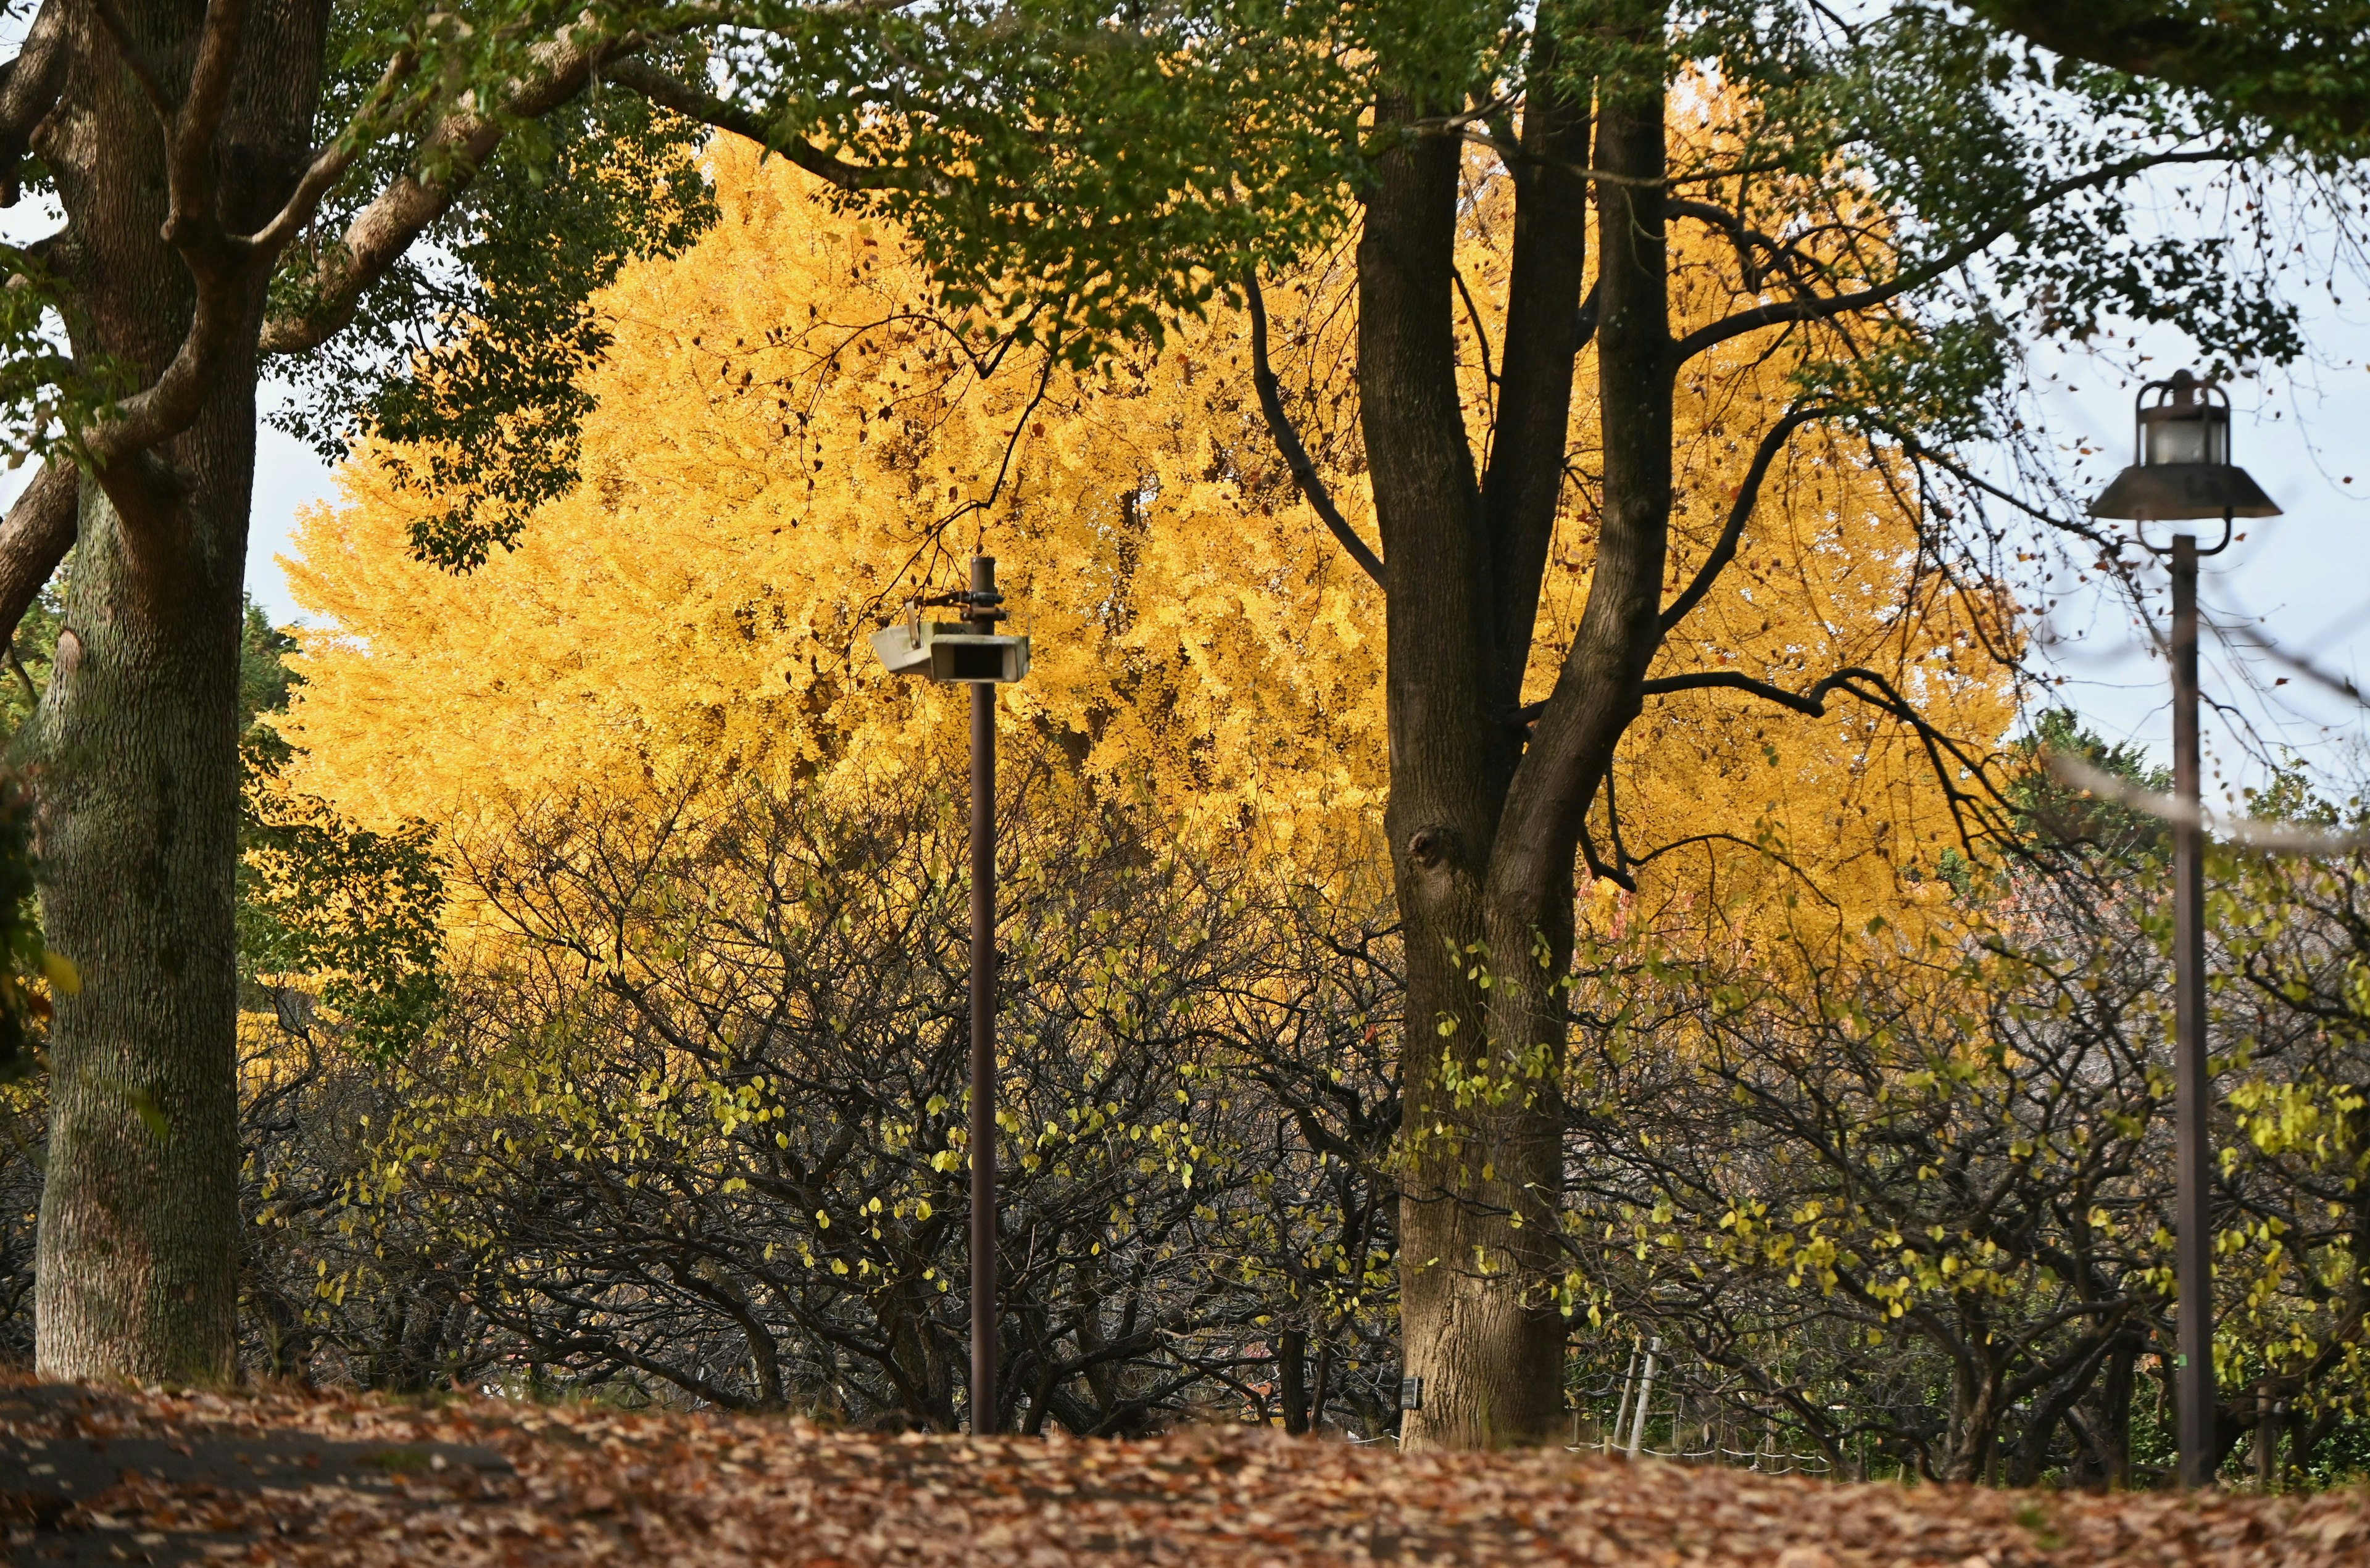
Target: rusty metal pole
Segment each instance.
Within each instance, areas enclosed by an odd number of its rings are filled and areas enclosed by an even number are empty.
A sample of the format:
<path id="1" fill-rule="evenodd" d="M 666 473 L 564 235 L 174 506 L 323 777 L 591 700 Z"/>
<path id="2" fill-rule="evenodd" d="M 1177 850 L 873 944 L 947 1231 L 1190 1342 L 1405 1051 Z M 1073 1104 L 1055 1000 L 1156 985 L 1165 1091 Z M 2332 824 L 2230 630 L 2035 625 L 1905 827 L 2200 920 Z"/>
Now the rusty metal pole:
<path id="1" fill-rule="evenodd" d="M 2171 555 L 2173 613 L 2171 651 L 2174 690 L 2174 788 L 2180 817 L 2174 824 L 2176 1041 L 2174 1086 L 2176 1127 L 2177 1427 L 2180 1482 L 2186 1489 L 2211 1484 L 2215 1387 L 2212 1353 L 2213 1297 L 2208 1207 L 2209 1150 L 2201 758 L 2199 729 L 2198 542 L 2192 534 L 2176 536 Z"/>
<path id="2" fill-rule="evenodd" d="M 971 1108 L 970 1112 L 971 1423 L 974 1436 L 998 1430 L 997 1376 L 995 1087 L 994 1024 L 995 1004 L 995 683 L 982 681 L 972 685 L 971 784 Z M 970 624 L 982 635 L 994 635 L 999 616 L 994 557 L 975 555 L 971 562 Z"/>

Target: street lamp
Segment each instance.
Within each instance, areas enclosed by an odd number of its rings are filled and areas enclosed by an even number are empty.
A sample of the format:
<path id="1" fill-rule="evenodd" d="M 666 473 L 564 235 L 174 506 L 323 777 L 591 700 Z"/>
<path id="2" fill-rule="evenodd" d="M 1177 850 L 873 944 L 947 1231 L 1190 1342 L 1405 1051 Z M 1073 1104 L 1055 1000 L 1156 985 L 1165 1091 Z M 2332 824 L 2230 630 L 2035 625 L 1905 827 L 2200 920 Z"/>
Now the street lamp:
<path id="1" fill-rule="evenodd" d="M 892 673 L 971 685 L 971 1039 L 970 1060 L 972 1427 L 975 1436 L 995 1431 L 997 1424 L 997 1365 L 994 1027 L 995 966 L 995 687 L 1024 679 L 1030 665 L 1030 638 L 996 634 L 995 624 L 1007 618 L 995 583 L 994 557 L 972 556 L 970 589 L 916 603 L 908 621 L 880 629 L 870 639 L 875 654 Z M 923 602 L 960 608 L 964 614 L 958 624 L 923 623 L 918 616 Z"/>
<path id="2" fill-rule="evenodd" d="M 2134 521 L 2143 547 L 2169 558 L 2172 581 L 2176 1014 L 2176 1268 L 2178 1297 L 2177 1422 L 2180 1483 L 2187 1488 L 2209 1483 L 2215 1391 L 2212 1354 L 2211 1238 L 2206 1219 L 2209 1168 L 2197 611 L 2198 560 L 2227 547 L 2234 518 L 2279 516 L 2280 509 L 2230 457 L 2230 410 L 2226 395 L 2184 370 L 2144 386 L 2135 401 L 2135 464 L 2124 469 L 2089 508 L 2092 516 Z M 2218 517 L 2225 525 L 2216 545 L 2201 550 L 2194 533 L 2178 532 L 2167 548 L 2147 544 L 2145 523 Z"/>

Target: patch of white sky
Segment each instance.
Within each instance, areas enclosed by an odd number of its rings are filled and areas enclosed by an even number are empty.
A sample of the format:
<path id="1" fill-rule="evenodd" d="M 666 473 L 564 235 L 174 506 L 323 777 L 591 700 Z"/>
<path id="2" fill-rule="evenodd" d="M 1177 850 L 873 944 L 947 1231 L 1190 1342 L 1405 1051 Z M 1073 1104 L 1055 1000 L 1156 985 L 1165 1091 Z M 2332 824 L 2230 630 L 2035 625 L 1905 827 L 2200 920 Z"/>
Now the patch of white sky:
<path id="1" fill-rule="evenodd" d="M 2233 455 L 2283 509 L 2279 518 L 2239 521 L 2237 538 L 2201 569 L 2201 603 L 2210 629 L 2201 658 L 2209 789 L 2230 795 L 2264 783 L 2272 767 L 2299 766 L 2329 794 L 2351 796 L 2370 778 L 2370 709 L 2286 660 L 2370 692 L 2370 274 L 2347 257 L 2329 209 L 2280 191 L 2278 236 L 2288 256 L 2286 296 L 2299 306 L 2307 358 L 2287 366 L 2243 365 L 2225 384 L 2233 404 Z M 2076 711 L 2100 736 L 2169 760 L 2171 721 L 2168 670 L 2161 642 L 2169 618 L 2169 580 L 2157 559 L 2128 548 L 2124 558 L 2139 563 L 2137 597 L 2088 567 L 2093 550 L 2050 551 L 2025 587 L 2031 651 L 2054 702 Z M 2208 369 L 2184 335 L 2169 326 L 2128 327 L 2084 345 L 2046 344 L 2030 353 L 2031 435 L 2077 502 L 2096 495 L 2134 455 L 2134 401 L 2143 383 L 2183 368 Z M 2194 234 L 2210 222 L 2180 195 L 2186 187 L 2208 211 L 2220 196 L 2197 171 L 2157 176 L 2161 232 Z M 2219 521 L 2147 525 L 2147 542 L 2160 547 L 2186 528 L 2210 544 L 2222 530 Z M 2134 525 L 2101 522 L 2101 528 L 2130 538 Z"/>

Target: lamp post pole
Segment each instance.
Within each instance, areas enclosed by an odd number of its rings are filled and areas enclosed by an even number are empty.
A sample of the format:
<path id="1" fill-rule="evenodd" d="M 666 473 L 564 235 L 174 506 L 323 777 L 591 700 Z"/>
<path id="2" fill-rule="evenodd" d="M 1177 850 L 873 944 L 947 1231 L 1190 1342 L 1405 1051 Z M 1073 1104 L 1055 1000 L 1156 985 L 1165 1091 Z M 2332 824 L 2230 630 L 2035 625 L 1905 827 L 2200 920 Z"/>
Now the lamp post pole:
<path id="1" fill-rule="evenodd" d="M 2213 1305 L 2211 1235 L 2207 1211 L 2209 1170 L 2207 1048 L 2205 995 L 2197 594 L 2199 551 L 2194 534 L 2177 534 L 2171 549 L 2174 786 L 2178 815 L 2173 824 L 2176 1000 L 2175 1099 L 2176 1135 L 2177 1422 L 2180 1482 L 2187 1489 L 2210 1482 L 2215 1384 L 2212 1355 Z"/>
<path id="2" fill-rule="evenodd" d="M 936 683 L 971 683 L 971 850 L 970 1103 L 971 1426 L 975 1436 L 999 1428 L 997 1300 L 995 1013 L 996 1004 L 995 904 L 995 685 L 1025 680 L 1030 663 L 1030 637 L 998 634 L 996 624 L 1007 618 L 992 557 L 977 554 L 971 559 L 969 589 L 912 600 L 907 622 L 880 627 L 868 639 L 881 666 L 892 675 L 926 678 Z M 921 612 L 925 604 L 960 608 L 961 624 L 924 623 Z"/>
<path id="3" fill-rule="evenodd" d="M 2205 970 L 2197 591 L 2200 558 L 2228 547 L 2236 517 L 2276 517 L 2281 510 L 2232 458 L 2227 395 L 2185 370 L 2143 387 L 2134 403 L 2134 459 L 2090 506 L 2090 515 L 2141 522 L 2221 519 L 2221 541 L 2203 550 L 2193 533 L 2177 533 L 2168 550 L 2138 540 L 2151 553 L 2169 558 L 2172 586 L 2174 922 L 2176 1028 L 2174 1072 L 2177 1474 L 2182 1487 L 2203 1487 L 2213 1482 L 2216 1382 L 2213 1362 L 2212 1233 L 2209 1228 L 2209 1086 Z"/>
<path id="4" fill-rule="evenodd" d="M 974 1436 L 998 1430 L 997 1386 L 995 1090 L 994 1024 L 995 1004 L 995 684 L 983 681 L 971 686 L 971 975 L 970 1108 L 971 1423 Z M 980 635 L 994 635 L 1000 614 L 993 556 L 973 555 L 966 619 Z"/>

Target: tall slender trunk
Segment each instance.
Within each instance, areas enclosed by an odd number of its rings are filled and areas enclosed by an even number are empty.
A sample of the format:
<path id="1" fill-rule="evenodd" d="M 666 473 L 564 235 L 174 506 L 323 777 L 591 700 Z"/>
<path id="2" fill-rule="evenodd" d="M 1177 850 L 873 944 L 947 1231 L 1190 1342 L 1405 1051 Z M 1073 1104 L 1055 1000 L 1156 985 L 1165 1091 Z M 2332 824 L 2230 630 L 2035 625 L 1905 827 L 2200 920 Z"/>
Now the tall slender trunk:
<path id="1" fill-rule="evenodd" d="M 1421 1391 L 1401 1429 L 1404 1447 L 1479 1447 L 1540 1438 L 1560 1416 L 1561 1322 L 1539 1289 L 1552 1253 L 1558 1133 L 1550 1082 L 1523 1070 L 1532 1031 L 1499 1036 L 1491 1004 L 1504 958 L 1494 951 L 1484 882 L 1519 742 L 1510 714 L 1492 710 L 1500 687 L 1491 547 L 1459 400 L 1451 310 L 1455 206 L 1461 149 L 1455 138 L 1413 135 L 1381 161 L 1360 248 L 1362 412 L 1389 578 L 1387 677 L 1392 789 L 1387 816 L 1408 955 L 1409 995 L 1401 1229 L 1401 1305 L 1406 1373 Z M 1402 125 L 1420 117 L 1417 106 L 1386 103 L 1386 115 Z M 1511 949 L 1527 961 L 1527 940 Z"/>
<path id="2" fill-rule="evenodd" d="M 2123 1491 L 2128 1486 L 2132 1405 L 2137 1386 L 2136 1367 L 2145 1344 L 2142 1334 L 2127 1329 L 2108 1356 L 2098 1401 L 2102 1482 L 2109 1491 Z"/>
<path id="3" fill-rule="evenodd" d="M 1310 1430 L 1310 1410 L 1307 1385 L 1307 1336 L 1306 1329 L 1287 1329 L 1279 1333 L 1276 1348 L 1280 1401 L 1284 1429 L 1289 1436 L 1304 1436 Z"/>
<path id="4" fill-rule="evenodd" d="M 51 942 L 81 967 L 81 994 L 60 1002 L 51 1042 L 52 1109 L 36 1268 L 37 1364 L 54 1377 L 204 1380 L 235 1376 L 237 1300 L 235 866 L 238 784 L 237 687 L 241 593 L 255 452 L 255 339 L 263 303 L 260 277 L 249 286 L 242 350 L 222 366 L 193 424 L 159 448 L 118 461 L 139 470 L 83 479 L 78 538 L 52 680 L 23 744 L 36 771 L 45 922 Z M 86 363 L 111 356 L 151 380 L 172 357 L 190 323 L 195 293 L 185 259 L 166 241 L 165 157 L 153 111 L 86 6 L 73 25 L 90 29 L 37 148 L 55 173 L 71 235 L 57 259 L 80 305 L 67 327 Z M 318 85 L 323 12 L 303 0 L 259 3 L 217 148 L 226 222 L 250 228 L 278 204 L 306 146 Z M 202 6 L 124 6 L 129 29 L 155 58 L 186 74 Z"/>

